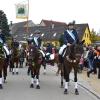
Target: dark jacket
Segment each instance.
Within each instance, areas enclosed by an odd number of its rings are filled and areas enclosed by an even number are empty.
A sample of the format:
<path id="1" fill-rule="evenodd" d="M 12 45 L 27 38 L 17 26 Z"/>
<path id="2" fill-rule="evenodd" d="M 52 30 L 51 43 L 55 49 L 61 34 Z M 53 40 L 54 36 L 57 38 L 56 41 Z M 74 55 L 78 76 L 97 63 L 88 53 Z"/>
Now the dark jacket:
<path id="1" fill-rule="evenodd" d="M 73 36 L 74 34 L 75 40 L 71 37 L 67 31 L 66 29 L 64 32 L 64 44 L 71 43 L 71 44 L 75 42 L 76 43 L 80 42 L 79 41 L 79 38 L 76 30 L 74 28 L 72 31 Z"/>
<path id="2" fill-rule="evenodd" d="M 0 37 L 3 41 L 4 44 L 5 42 L 5 37 L 1 32 Z"/>
<path id="3" fill-rule="evenodd" d="M 40 48 L 41 46 L 42 39 L 39 37 L 37 38 L 38 46 L 35 42 L 34 40 L 35 36 L 32 40 L 33 44 L 37 47 Z"/>
<path id="4" fill-rule="evenodd" d="M 92 50 L 90 50 L 88 54 L 88 59 L 93 60 L 94 58 L 94 54 Z"/>
<path id="5" fill-rule="evenodd" d="M 46 52 L 51 53 L 52 53 L 52 45 L 49 44 L 46 49 Z"/>

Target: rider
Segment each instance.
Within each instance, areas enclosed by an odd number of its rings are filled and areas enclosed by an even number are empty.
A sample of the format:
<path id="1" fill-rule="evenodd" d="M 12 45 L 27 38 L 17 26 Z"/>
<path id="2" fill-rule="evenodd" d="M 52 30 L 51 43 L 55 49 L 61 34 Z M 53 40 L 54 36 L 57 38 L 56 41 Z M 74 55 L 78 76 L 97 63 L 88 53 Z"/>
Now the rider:
<path id="1" fill-rule="evenodd" d="M 4 51 L 6 55 L 6 58 L 9 54 L 9 51 L 7 45 L 5 41 L 5 37 L 2 33 L 2 30 L 0 28 L 0 43 L 2 43 Z"/>
<path id="2" fill-rule="evenodd" d="M 46 52 L 52 54 L 52 46 L 49 42 L 47 45 Z"/>
<path id="3" fill-rule="evenodd" d="M 62 58 L 63 58 L 65 49 L 66 47 L 72 45 L 70 44 L 75 44 L 79 42 L 79 38 L 77 32 L 74 27 L 75 23 L 69 23 L 68 26 L 67 30 L 65 30 L 62 37 L 63 37 L 63 45 L 61 45 L 59 52 L 60 57 L 59 55 L 60 59 L 61 57 L 60 62 Z"/>
<path id="4" fill-rule="evenodd" d="M 41 36 L 41 32 L 38 30 L 37 29 L 34 33 L 34 38 L 33 36 L 32 42 L 36 47 L 40 49 L 41 47 L 41 43 L 42 41 Z"/>
<path id="5" fill-rule="evenodd" d="M 2 33 L 2 30 L 0 28 L 0 41 L 1 43 L 5 43 L 5 37 Z"/>
<path id="6" fill-rule="evenodd" d="M 39 50 L 42 54 L 43 56 L 44 58 L 45 56 L 45 55 L 42 49 L 42 45 L 40 44 L 42 44 L 41 33 L 39 30 L 36 30 L 34 33 L 34 38 L 33 36 L 32 42 Z"/>
<path id="7" fill-rule="evenodd" d="M 47 45 L 46 52 L 46 56 L 48 61 L 50 57 L 50 56 L 52 53 L 52 47 L 53 49 L 52 44 L 48 43 Z"/>

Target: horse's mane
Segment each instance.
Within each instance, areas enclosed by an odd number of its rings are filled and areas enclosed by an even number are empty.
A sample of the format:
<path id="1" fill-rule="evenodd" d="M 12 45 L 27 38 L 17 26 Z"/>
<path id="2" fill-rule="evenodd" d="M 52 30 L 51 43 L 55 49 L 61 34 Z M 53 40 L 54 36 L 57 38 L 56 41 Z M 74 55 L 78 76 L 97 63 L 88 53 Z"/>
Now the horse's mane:
<path id="1" fill-rule="evenodd" d="M 65 56 L 69 56 L 69 58 L 73 60 L 73 58 L 74 60 L 77 55 L 81 55 L 83 52 L 83 46 L 79 44 L 72 44 L 72 45 L 67 47 L 66 49 L 66 53 Z"/>
<path id="2" fill-rule="evenodd" d="M 36 61 L 37 61 L 39 57 L 39 52 L 38 48 L 37 48 L 34 46 L 30 46 L 30 48 L 29 52 L 30 52 L 33 54 L 31 55 L 35 62 Z M 31 51 L 31 50 L 32 50 L 33 51 Z"/>

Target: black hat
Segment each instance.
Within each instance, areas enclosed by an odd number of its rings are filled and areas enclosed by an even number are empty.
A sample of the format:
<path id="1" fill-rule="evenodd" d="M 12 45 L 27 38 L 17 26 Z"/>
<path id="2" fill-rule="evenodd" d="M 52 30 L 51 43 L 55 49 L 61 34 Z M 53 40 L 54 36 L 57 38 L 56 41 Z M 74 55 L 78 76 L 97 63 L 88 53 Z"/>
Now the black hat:
<path id="1" fill-rule="evenodd" d="M 73 24 L 75 23 L 71 22 L 67 25 L 70 26 L 75 25 Z"/>
<path id="2" fill-rule="evenodd" d="M 35 34 L 39 34 L 42 33 L 38 30 L 37 30 L 33 33 Z"/>

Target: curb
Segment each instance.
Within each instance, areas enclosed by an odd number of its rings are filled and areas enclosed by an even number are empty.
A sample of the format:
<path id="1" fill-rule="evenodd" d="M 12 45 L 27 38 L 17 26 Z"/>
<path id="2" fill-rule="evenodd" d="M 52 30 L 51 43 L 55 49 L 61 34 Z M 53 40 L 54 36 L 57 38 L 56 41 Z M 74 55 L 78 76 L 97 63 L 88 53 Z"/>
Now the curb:
<path id="1" fill-rule="evenodd" d="M 96 98 L 100 100 L 100 94 L 99 94 L 92 90 L 83 85 L 82 83 L 78 82 L 78 85 L 89 92 L 96 97 Z M 74 83 L 74 80 L 73 79 L 69 79 L 72 80 Z M 56 72 L 54 68 L 53 70 L 55 72 Z"/>
<path id="2" fill-rule="evenodd" d="M 77 84 L 89 92 L 96 97 L 96 98 L 100 100 L 100 95 L 94 91 L 88 88 L 80 83 Z M 73 80 L 72 79 L 72 81 L 73 81 Z"/>

